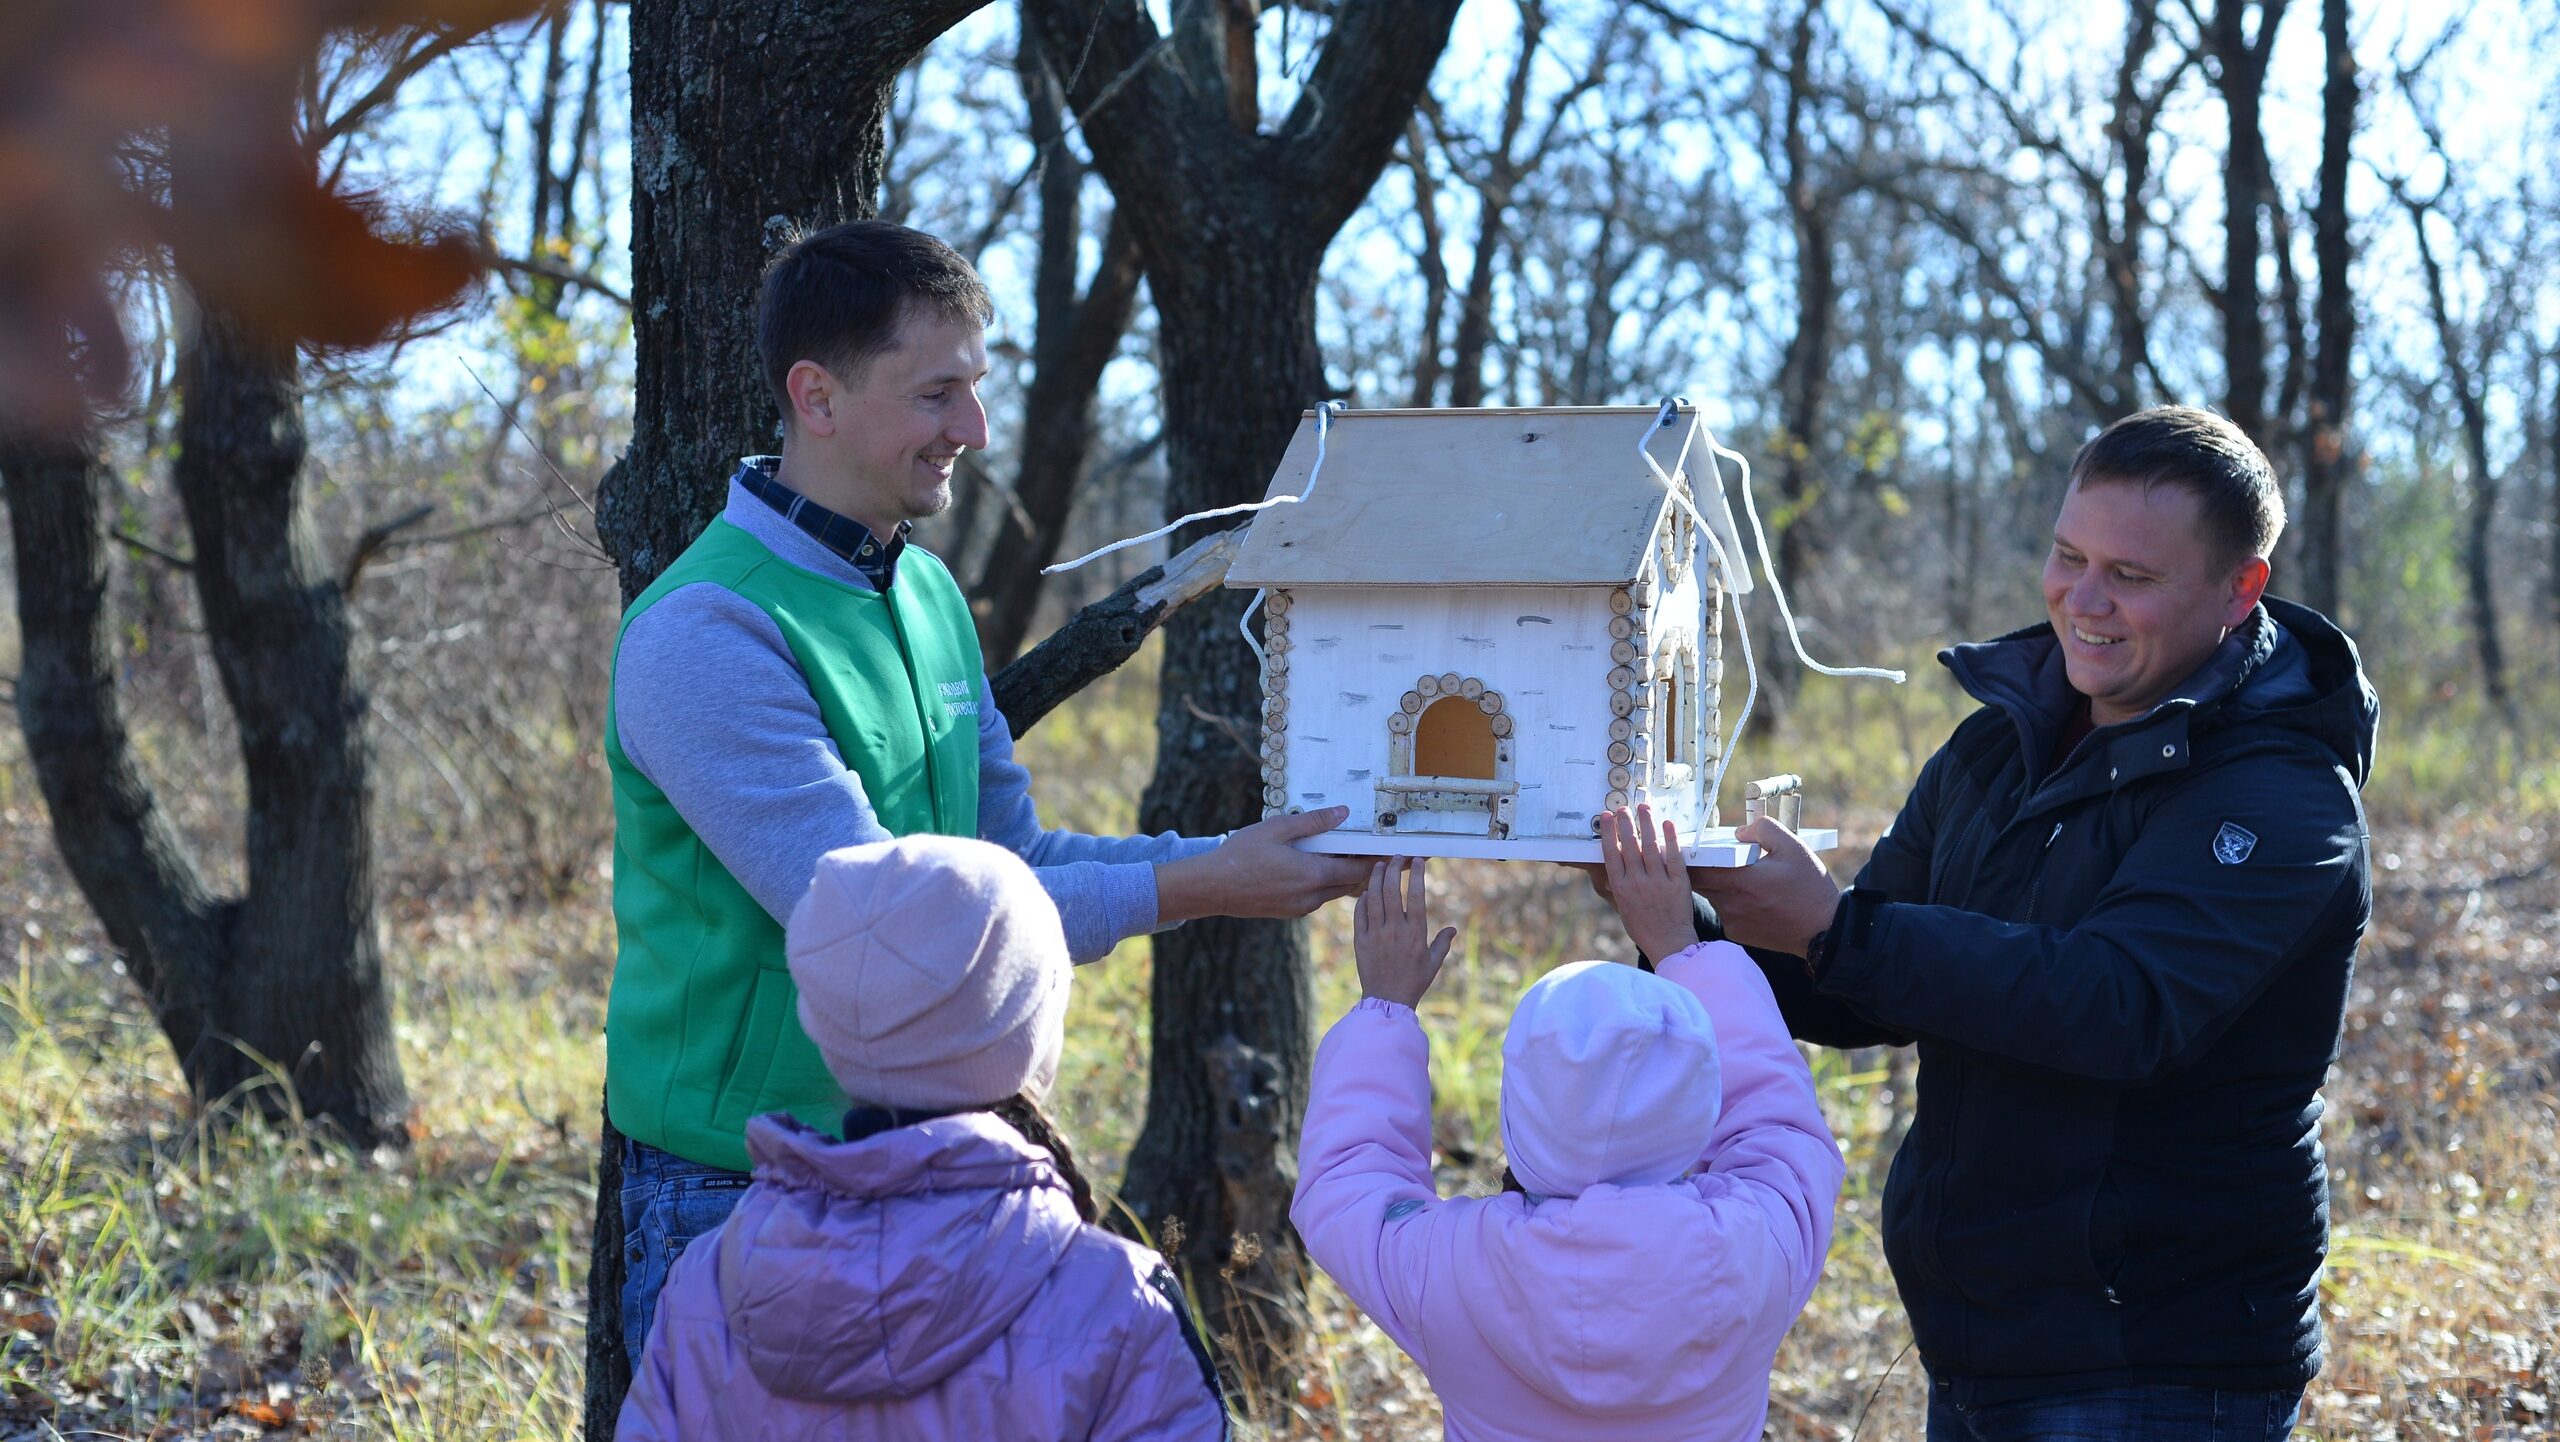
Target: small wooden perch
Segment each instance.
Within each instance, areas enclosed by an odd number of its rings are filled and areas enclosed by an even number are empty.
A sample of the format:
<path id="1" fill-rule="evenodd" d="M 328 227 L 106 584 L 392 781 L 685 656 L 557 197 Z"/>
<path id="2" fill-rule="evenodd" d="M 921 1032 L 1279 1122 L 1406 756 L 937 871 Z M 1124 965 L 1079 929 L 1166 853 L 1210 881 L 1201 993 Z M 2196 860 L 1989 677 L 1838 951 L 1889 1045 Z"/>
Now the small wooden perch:
<path id="1" fill-rule="evenodd" d="M 1221 585 L 1239 544 L 1241 528 L 1208 536 L 1162 564 L 1139 574 L 1109 595 L 1081 609 L 1052 634 L 994 676 L 990 683 L 995 700 L 1017 738 L 1059 704 L 1132 657 L 1150 634 L 1183 607 Z"/>

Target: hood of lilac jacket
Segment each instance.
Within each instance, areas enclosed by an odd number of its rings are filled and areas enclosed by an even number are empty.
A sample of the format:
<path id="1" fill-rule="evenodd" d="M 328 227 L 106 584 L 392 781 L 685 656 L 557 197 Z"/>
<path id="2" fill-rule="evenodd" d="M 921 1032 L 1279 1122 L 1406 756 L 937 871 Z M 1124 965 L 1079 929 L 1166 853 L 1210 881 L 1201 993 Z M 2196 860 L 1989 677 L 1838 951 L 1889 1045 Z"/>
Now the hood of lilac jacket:
<path id="1" fill-rule="evenodd" d="M 1432 1182 L 1427 1040 L 1410 1009 L 1385 1001 L 1363 1000 L 1327 1036 L 1315 1060 L 1293 1217 L 1312 1255 L 1422 1368 L 1441 1399 L 1448 1437 L 1468 1442 L 1548 1437 L 1754 1439 L 1761 1435 L 1773 1356 L 1820 1274 L 1844 1167 L 1763 977 L 1739 950 L 1718 942 L 1664 960 L 1660 972 L 1707 1006 L 1724 1070 L 1724 1106 L 1691 1176 L 1643 1186 L 1594 1185 L 1571 1197 L 1439 1198 Z"/>
<path id="2" fill-rule="evenodd" d="M 1159 1257 L 1081 1222 L 1048 1154 L 992 1115 L 968 1112 L 840 1143 L 781 1114 L 755 1119 L 747 1132 L 756 1180 L 724 1226 L 689 1248 L 673 1269 L 618 1432 L 621 1437 L 1222 1437 L 1225 1414 Z"/>

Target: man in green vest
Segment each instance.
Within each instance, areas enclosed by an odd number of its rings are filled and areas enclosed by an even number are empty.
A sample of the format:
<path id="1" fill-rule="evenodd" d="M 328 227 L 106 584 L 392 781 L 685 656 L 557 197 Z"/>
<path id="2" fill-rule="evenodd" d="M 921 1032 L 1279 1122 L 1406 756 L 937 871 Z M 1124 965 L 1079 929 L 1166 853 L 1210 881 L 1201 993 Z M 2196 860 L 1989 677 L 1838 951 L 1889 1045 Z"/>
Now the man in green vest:
<path id="1" fill-rule="evenodd" d="M 615 888 L 618 954 L 607 1019 L 609 1115 L 624 1136 L 625 1341 L 639 1357 L 667 1270 L 689 1241 L 717 1226 L 746 1186 L 745 1122 L 776 1110 L 832 1130 L 847 1101 L 798 1022 L 782 927 L 825 853 L 925 831 L 987 839 L 1023 855 L 1058 906 L 1076 961 L 1097 960 L 1121 940 L 1204 915 L 1296 917 L 1363 887 L 1369 863 L 1300 852 L 1290 843 L 1339 824 L 1341 808 L 1266 821 L 1221 838 L 1098 838 L 1042 829 L 986 680 L 969 610 L 947 569 L 905 538 L 913 522 L 946 509 L 957 456 L 988 441 L 980 384 L 991 301 L 970 265 L 937 239 L 896 224 L 860 220 L 802 237 L 768 269 L 758 307 L 759 356 L 784 421 L 782 455 L 742 461 L 722 513 L 626 612 L 617 646 L 605 738 L 616 806 Z"/>

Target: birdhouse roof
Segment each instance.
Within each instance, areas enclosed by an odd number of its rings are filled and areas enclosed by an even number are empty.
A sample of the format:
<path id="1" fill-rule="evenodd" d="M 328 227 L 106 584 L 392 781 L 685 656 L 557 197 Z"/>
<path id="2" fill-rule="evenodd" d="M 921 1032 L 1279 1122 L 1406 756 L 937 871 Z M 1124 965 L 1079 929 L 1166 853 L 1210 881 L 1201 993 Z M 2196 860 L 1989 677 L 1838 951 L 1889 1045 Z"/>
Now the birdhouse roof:
<path id="1" fill-rule="evenodd" d="M 1288 587 L 1318 585 L 1621 585 L 1636 580 L 1671 499 L 1636 451 L 1658 407 L 1401 409 L 1341 412 L 1331 420 L 1321 472 L 1308 499 L 1256 513 L 1226 580 L 1231 587 Z M 1273 475 L 1268 497 L 1305 493 L 1317 456 L 1317 427 L 1309 411 Z M 1685 406 L 1647 444 L 1664 472 L 1673 474 L 1697 417 Z M 1690 448 L 1690 465 L 1707 465 L 1704 444 Z"/>

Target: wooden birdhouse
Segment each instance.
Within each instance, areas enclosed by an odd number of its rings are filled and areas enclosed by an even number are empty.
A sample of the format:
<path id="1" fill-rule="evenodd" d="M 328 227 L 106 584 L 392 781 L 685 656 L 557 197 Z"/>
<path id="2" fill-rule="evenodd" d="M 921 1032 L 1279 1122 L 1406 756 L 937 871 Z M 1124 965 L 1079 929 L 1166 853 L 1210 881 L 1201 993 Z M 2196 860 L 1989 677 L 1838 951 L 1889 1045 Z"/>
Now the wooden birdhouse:
<path id="1" fill-rule="evenodd" d="M 1259 512 L 1229 570 L 1226 585 L 1262 590 L 1262 774 L 1266 815 L 1344 804 L 1350 816 L 1310 848 L 1346 854 L 1597 860 L 1596 819 L 1611 808 L 1643 802 L 1678 825 L 1693 864 L 1739 864 L 1751 859 L 1708 801 L 1724 741 L 1725 593 L 1752 587 L 1731 512 L 1713 479 L 1698 493 L 1682 469 L 1698 417 L 1685 406 L 1666 416 L 1651 407 L 1352 411 L 1303 422 L 1272 479 L 1269 496 L 1305 496 Z M 1790 821 L 1796 788 L 1791 777 L 1726 788 L 1720 800 L 1770 801 Z M 1802 833 L 1810 845 L 1830 846 L 1833 832 Z"/>

